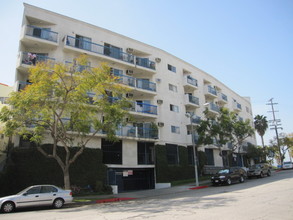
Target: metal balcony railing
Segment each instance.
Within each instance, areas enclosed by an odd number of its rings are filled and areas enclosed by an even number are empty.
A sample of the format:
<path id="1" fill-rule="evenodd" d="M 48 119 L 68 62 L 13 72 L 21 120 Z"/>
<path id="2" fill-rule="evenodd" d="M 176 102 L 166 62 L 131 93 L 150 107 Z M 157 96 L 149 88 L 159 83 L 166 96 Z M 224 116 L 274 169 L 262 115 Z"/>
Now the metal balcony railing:
<path id="1" fill-rule="evenodd" d="M 44 55 L 36 54 L 28 52 L 23 52 L 22 55 L 22 64 L 31 65 L 36 65 L 36 63 L 41 62 L 45 62 L 50 61 L 55 62 L 55 58 L 52 58 Z"/>
<path id="2" fill-rule="evenodd" d="M 210 85 L 208 85 L 208 91 L 209 93 L 214 95 L 217 96 L 217 90 L 215 88 Z"/>
<path id="3" fill-rule="evenodd" d="M 46 28 L 43 28 L 31 25 L 27 25 L 26 31 L 26 35 L 42 39 L 54 42 L 57 42 L 58 38 L 58 33 L 50 30 Z"/>
<path id="4" fill-rule="evenodd" d="M 124 74 L 116 73 L 114 71 L 114 75 L 118 77 L 119 77 L 118 82 L 123 84 L 129 86 L 145 90 L 156 92 L 156 83 L 150 82 L 148 80 L 135 78 L 130 76 L 122 75 Z"/>
<path id="5" fill-rule="evenodd" d="M 123 52 L 119 49 L 106 46 L 105 46 L 78 38 L 73 37 L 71 36 L 67 36 L 66 41 L 66 45 L 95 53 L 117 59 L 128 63 L 133 64 L 155 70 L 155 62 L 151 61 L 147 58 L 143 58 L 135 56 L 131 54 Z"/>
<path id="6" fill-rule="evenodd" d="M 194 105 L 199 105 L 199 98 L 191 95 L 188 95 L 188 99 L 189 103 L 196 104 Z"/>
<path id="7" fill-rule="evenodd" d="M 187 76 L 187 83 L 197 87 L 198 85 L 198 84 L 197 80 L 190 76 Z"/>
<path id="8" fill-rule="evenodd" d="M 138 102 L 133 102 L 131 108 L 128 110 L 135 112 L 147 114 L 157 115 L 157 106 L 149 104 Z"/>

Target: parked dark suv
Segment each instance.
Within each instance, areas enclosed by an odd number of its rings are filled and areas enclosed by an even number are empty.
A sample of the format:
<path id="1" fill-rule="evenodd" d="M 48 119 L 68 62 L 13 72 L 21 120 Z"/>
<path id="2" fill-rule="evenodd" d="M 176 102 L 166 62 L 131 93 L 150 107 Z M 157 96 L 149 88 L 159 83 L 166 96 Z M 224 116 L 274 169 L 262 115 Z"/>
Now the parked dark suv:
<path id="1" fill-rule="evenodd" d="M 265 163 L 259 163 L 261 164 L 256 164 L 251 166 L 250 168 L 249 166 L 249 169 L 247 173 L 248 178 L 256 177 L 261 178 L 263 178 L 265 175 L 270 176 L 271 176 L 271 169 L 270 165 L 269 165 Z"/>
<path id="2" fill-rule="evenodd" d="M 245 178 L 246 175 L 244 170 L 242 168 L 238 167 L 232 167 L 230 168 L 226 168 L 218 171 L 215 175 L 211 177 L 211 181 L 213 185 L 220 185 L 225 184 L 230 185 L 234 182 L 240 182 L 240 183 L 244 182 Z"/>

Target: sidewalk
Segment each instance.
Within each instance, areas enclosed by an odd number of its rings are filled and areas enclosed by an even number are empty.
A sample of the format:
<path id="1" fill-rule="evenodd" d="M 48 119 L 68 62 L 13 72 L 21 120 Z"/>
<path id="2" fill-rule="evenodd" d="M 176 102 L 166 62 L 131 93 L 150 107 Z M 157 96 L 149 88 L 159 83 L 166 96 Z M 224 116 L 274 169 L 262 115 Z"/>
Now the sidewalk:
<path id="1" fill-rule="evenodd" d="M 164 195 L 180 193 L 181 192 L 190 190 L 194 190 L 208 187 L 210 184 L 210 180 L 206 180 L 204 181 L 200 181 L 199 185 L 201 186 L 195 188 L 195 184 L 193 183 L 188 184 L 179 186 L 169 187 L 171 188 L 155 189 L 143 190 L 127 192 L 120 193 L 116 194 L 104 195 L 90 196 L 86 196 L 74 197 L 75 202 L 73 203 L 77 205 L 82 205 L 100 203 L 116 202 L 121 201 L 137 199 L 141 199 L 151 197 L 158 197 Z"/>

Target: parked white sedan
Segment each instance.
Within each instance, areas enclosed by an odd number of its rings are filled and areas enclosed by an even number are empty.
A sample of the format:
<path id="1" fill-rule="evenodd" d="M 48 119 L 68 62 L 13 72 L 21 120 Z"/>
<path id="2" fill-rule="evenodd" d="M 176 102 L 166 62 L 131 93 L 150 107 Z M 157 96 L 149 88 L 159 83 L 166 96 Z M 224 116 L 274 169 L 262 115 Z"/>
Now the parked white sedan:
<path id="1" fill-rule="evenodd" d="M 289 162 L 285 162 L 284 161 L 283 166 L 282 168 L 285 169 L 292 169 L 293 167 L 293 166 L 292 162 L 288 161 Z"/>
<path id="2" fill-rule="evenodd" d="M 31 186 L 18 193 L 15 195 L 8 196 L 0 198 L 0 202 L 1 212 L 8 213 L 13 211 L 17 208 L 23 207 L 40 206 L 52 206 L 55 208 L 60 208 L 66 203 L 72 202 L 72 194 L 71 190 L 64 190 L 57 187 L 53 185 L 34 185 L 36 186 Z"/>

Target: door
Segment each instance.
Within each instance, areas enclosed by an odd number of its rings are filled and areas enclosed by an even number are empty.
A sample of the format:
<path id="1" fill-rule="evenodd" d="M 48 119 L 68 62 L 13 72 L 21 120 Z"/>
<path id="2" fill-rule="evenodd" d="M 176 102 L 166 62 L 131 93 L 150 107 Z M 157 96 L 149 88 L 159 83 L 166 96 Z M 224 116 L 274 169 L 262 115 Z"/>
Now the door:
<path id="1" fill-rule="evenodd" d="M 17 202 L 17 206 L 20 207 L 34 206 L 42 204 L 40 194 L 41 188 L 40 186 L 36 186 L 36 187 L 29 188 L 26 192 L 25 191 Z"/>

